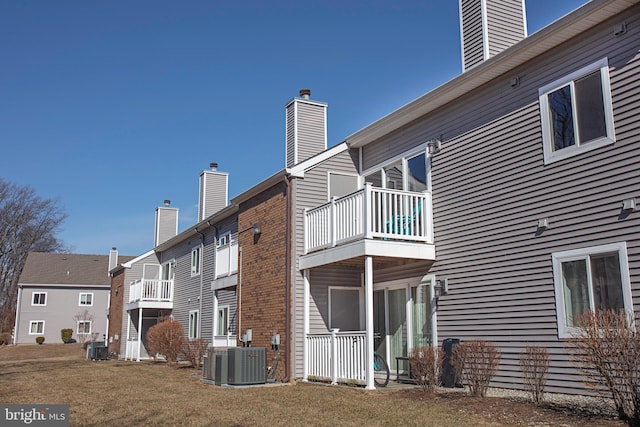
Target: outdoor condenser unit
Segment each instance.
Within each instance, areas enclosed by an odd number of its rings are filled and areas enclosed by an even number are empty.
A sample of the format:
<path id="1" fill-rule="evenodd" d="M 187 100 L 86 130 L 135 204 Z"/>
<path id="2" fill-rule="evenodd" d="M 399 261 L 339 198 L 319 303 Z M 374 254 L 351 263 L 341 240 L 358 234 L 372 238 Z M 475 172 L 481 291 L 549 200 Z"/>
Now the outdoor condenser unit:
<path id="1" fill-rule="evenodd" d="M 260 384 L 266 383 L 266 349 L 258 347 L 235 347 L 228 349 L 228 385 L 235 385 Z"/>
<path id="2" fill-rule="evenodd" d="M 213 365 L 214 373 L 214 381 L 216 385 L 223 385 L 228 383 L 228 356 L 226 351 L 224 352 L 219 352 L 215 354 Z"/>

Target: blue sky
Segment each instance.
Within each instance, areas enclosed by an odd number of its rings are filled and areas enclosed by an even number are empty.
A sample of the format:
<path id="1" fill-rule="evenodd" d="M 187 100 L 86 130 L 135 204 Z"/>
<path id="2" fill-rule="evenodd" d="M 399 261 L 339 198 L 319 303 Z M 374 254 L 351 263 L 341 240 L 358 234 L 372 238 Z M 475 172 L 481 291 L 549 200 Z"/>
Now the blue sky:
<path id="1" fill-rule="evenodd" d="M 196 222 L 198 174 L 213 161 L 230 176 L 231 198 L 284 167 L 284 106 L 303 88 L 311 88 L 311 98 L 328 103 L 328 134 L 329 146 L 461 73 L 458 0 L 256 1 L 150 1 L 0 0 L 0 177 L 15 184 L 32 186 L 41 197 L 57 199 L 68 215 L 59 236 L 74 252 L 106 254 L 113 245 L 123 254 L 136 255 L 152 248 L 155 207 L 168 198 L 180 211 L 180 231 Z M 529 34 L 585 3 L 580 0 L 526 0 Z"/>

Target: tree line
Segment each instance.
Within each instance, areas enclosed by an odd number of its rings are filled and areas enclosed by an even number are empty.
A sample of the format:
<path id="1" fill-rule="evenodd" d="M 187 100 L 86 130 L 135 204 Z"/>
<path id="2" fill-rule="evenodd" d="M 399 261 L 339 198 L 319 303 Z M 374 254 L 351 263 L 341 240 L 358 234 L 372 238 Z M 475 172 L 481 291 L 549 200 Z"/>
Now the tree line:
<path id="1" fill-rule="evenodd" d="M 62 252 L 67 251 L 62 241 L 55 236 L 65 218 L 66 214 L 55 199 L 43 199 L 36 194 L 34 189 L 28 186 L 19 186 L 4 180 L 0 177 L 0 332 L 10 332 L 14 325 L 18 285 L 18 281 L 29 252 Z"/>

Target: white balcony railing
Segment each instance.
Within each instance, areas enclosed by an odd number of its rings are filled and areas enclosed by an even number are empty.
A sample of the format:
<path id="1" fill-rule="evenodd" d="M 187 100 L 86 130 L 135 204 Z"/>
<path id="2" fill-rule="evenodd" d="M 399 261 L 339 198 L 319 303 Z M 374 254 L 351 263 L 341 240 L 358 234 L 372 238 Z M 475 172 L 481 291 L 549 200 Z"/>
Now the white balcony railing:
<path id="1" fill-rule="evenodd" d="M 225 277 L 237 273 L 238 269 L 238 243 L 237 238 L 232 238 L 230 242 L 216 248 L 216 252 L 215 261 L 216 265 L 215 270 L 215 278 Z"/>
<path id="2" fill-rule="evenodd" d="M 430 219 L 431 199 L 429 193 L 420 193 L 376 188 L 367 183 L 363 189 L 345 196 L 333 199 L 328 203 L 312 209 L 305 210 L 305 253 L 334 246 L 354 240 L 366 238 L 378 238 L 386 240 L 397 240 L 421 242 L 433 242 L 432 225 Z"/>
<path id="3" fill-rule="evenodd" d="M 307 334 L 307 379 L 319 381 L 330 381 L 334 384 L 341 382 L 354 382 L 360 384 L 366 384 L 366 332 L 338 332 L 334 330 L 330 333 L 318 334 Z"/>
<path id="4" fill-rule="evenodd" d="M 130 284 L 129 303 L 138 302 L 172 302 L 173 298 L 174 280 L 138 279 Z"/>

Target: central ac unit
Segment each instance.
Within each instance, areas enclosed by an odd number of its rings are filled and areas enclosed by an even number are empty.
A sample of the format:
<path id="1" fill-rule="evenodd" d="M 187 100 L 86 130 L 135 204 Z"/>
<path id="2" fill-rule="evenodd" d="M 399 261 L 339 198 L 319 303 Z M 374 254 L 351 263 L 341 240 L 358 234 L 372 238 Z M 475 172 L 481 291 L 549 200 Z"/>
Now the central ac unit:
<path id="1" fill-rule="evenodd" d="M 228 356 L 228 385 L 234 385 L 261 384 L 266 383 L 266 349 L 257 347 L 235 347 L 228 349 L 227 358 Z"/>

